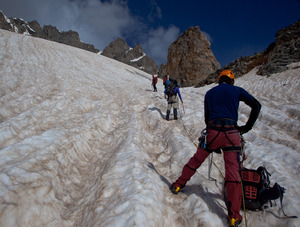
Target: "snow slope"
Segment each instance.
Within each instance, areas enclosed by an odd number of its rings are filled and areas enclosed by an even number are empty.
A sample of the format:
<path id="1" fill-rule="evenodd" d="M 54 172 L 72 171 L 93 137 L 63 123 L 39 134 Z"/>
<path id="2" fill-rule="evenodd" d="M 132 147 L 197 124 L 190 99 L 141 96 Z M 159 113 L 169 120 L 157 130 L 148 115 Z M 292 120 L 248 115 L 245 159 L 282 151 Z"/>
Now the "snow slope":
<path id="1" fill-rule="evenodd" d="M 0 226 L 204 226 L 227 226 L 227 212 L 223 199 L 224 169 L 222 155 L 214 155 L 211 175 L 217 182 L 208 179 L 208 160 L 201 166 L 183 191 L 177 195 L 170 193 L 168 187 L 180 174 L 183 167 L 196 150 L 197 140 L 204 126 L 203 113 L 203 99 L 205 92 L 216 84 L 200 88 L 181 88 L 185 112 L 180 108 L 180 120 L 165 122 L 166 101 L 163 96 L 162 80 L 158 84 L 158 93 L 152 92 L 151 76 L 132 67 L 102 56 L 68 46 L 44 40 L 0 30 L 0 222 Z M 287 189 L 284 199 L 284 207 L 287 214 L 300 216 L 300 178 L 299 174 L 300 158 L 300 132 L 300 64 L 293 64 L 288 71 L 268 77 L 258 77 L 254 70 L 236 81 L 236 85 L 242 86 L 256 97 L 262 104 L 262 112 L 253 130 L 245 135 L 247 159 L 245 166 L 249 168 L 256 168 L 263 164 L 272 174 L 271 179 Z M 284 219 L 279 205 L 260 212 L 241 212 L 244 217 L 243 226 L 288 226 L 300 226 L 299 219 Z M 245 105 L 240 105 L 240 125 L 246 122 L 250 109 Z"/>

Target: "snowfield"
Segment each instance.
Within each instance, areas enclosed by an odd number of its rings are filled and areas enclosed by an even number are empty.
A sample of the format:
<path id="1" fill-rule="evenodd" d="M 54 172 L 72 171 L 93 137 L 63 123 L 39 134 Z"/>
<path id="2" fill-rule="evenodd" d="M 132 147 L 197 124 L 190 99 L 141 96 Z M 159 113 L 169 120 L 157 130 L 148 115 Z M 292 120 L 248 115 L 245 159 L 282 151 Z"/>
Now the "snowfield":
<path id="1" fill-rule="evenodd" d="M 203 109 L 204 95 L 214 84 L 200 88 L 181 88 L 184 105 L 184 110 L 180 106 L 180 120 L 166 122 L 165 117 L 167 104 L 164 98 L 162 80 L 158 82 L 158 92 L 152 92 L 151 82 L 152 76 L 132 67 L 102 56 L 72 47 L 6 31 L 0 29 L 0 226 L 6 227 L 13 226 L 104 226 L 122 227 L 133 226 L 167 227 L 172 226 L 227 226 L 227 210 L 223 200 L 224 168 L 222 155 L 214 154 L 211 176 L 215 181 L 208 178 L 208 160 L 201 166 L 181 194 L 173 195 L 169 190 L 169 186 L 181 173 L 182 168 L 196 151 L 197 141 L 204 126 Z M 236 85 L 243 87 L 257 98 L 262 104 L 262 111 L 252 131 L 244 135 L 248 159 L 244 163 L 245 167 L 255 168 L 264 165 L 272 175 L 271 183 L 277 182 L 287 189 L 283 201 L 284 209 L 287 214 L 300 216 L 300 68 L 300 63 L 290 65 L 287 71 L 267 77 L 256 76 L 256 69 L 236 80 Z M 244 218 L 242 226 L 300 226 L 299 219 L 287 219 L 283 216 L 279 200 L 276 205 L 263 211 L 240 211 Z M 250 109 L 242 103 L 240 107 L 239 125 L 243 125 L 247 120 Z"/>

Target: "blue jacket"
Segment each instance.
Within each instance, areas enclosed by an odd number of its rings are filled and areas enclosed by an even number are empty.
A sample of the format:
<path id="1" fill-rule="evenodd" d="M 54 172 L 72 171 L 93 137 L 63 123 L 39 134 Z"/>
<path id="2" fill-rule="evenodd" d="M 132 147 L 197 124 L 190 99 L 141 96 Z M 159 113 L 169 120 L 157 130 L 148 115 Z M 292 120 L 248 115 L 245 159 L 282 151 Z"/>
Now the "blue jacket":
<path id="1" fill-rule="evenodd" d="M 251 95 L 245 90 L 243 88 L 232 85 L 225 83 L 223 83 L 211 89 L 206 93 L 204 103 L 205 117 L 205 121 L 207 125 L 210 120 L 221 118 L 228 118 L 233 120 L 237 122 L 238 120 L 238 114 L 239 102 L 242 101 L 246 104 L 251 107 L 251 112 L 248 120 L 246 124 L 247 128 L 251 129 L 257 118 L 261 107 L 260 103 Z"/>
<path id="2" fill-rule="evenodd" d="M 176 86 L 173 91 L 175 94 L 176 96 L 178 94 L 179 97 L 182 102 L 182 100 L 180 92 L 179 87 Z"/>

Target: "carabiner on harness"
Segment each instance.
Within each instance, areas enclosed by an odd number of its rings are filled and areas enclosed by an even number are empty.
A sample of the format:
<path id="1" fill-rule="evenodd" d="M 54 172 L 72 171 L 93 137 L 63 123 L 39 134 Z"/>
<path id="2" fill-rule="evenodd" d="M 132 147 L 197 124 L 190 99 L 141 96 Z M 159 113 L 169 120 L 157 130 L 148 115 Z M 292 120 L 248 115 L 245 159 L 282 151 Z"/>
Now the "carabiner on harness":
<path id="1" fill-rule="evenodd" d="M 203 149 L 207 148 L 206 147 L 207 142 L 206 144 L 206 139 L 207 133 L 206 128 L 202 130 L 201 133 L 201 137 L 198 138 L 199 144 L 198 146 Z"/>

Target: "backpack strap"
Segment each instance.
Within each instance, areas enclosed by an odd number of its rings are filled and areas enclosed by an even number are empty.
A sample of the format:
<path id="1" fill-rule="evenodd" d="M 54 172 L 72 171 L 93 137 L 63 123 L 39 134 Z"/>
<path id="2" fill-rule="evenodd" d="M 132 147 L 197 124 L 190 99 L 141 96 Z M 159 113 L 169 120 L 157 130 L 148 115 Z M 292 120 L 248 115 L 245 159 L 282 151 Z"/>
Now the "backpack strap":
<path id="1" fill-rule="evenodd" d="M 285 216 L 288 218 L 299 218 L 296 216 L 292 216 L 286 215 L 284 211 L 282 202 L 283 198 L 283 194 L 284 194 L 286 189 L 282 187 L 276 183 L 274 184 L 277 184 L 280 189 L 281 193 L 280 194 L 280 201 L 282 212 L 284 215 Z"/>

